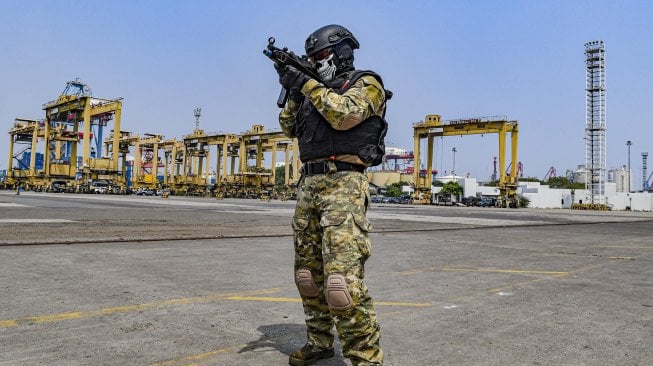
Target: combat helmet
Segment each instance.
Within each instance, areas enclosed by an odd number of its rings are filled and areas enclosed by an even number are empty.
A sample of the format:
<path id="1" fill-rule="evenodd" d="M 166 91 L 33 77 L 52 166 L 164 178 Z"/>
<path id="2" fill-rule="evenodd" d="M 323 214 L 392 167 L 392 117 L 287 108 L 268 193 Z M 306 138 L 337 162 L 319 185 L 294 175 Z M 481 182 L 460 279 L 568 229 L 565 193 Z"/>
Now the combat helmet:
<path id="1" fill-rule="evenodd" d="M 327 80 L 335 74 L 353 69 L 353 63 L 354 59 L 353 50 L 359 48 L 360 44 L 351 32 L 347 28 L 334 24 L 330 24 L 322 27 L 310 34 L 305 43 L 306 54 L 313 62 L 323 59 L 329 54 L 334 55 L 333 60 L 329 59 L 328 66 L 326 63 L 318 64 L 318 71 L 323 68 L 324 72 L 320 72 L 321 76 L 325 73 L 331 74 L 323 79 Z M 326 67 L 334 69 L 326 71 Z"/>
<path id="2" fill-rule="evenodd" d="M 316 53 L 326 48 L 335 46 L 345 40 L 349 41 L 351 49 L 358 49 L 360 46 L 359 42 L 349 30 L 342 26 L 333 24 L 331 25 L 323 26 L 312 33 L 306 40 L 305 45 L 306 55 L 310 57 Z"/>

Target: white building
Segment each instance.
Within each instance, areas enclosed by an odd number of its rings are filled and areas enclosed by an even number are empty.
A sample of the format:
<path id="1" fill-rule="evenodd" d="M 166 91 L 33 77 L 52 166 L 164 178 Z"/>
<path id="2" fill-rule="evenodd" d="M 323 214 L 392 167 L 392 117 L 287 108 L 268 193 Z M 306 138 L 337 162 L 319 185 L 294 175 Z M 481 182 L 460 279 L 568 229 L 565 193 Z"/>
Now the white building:
<path id="1" fill-rule="evenodd" d="M 571 208 L 573 203 L 586 203 L 590 202 L 590 196 L 588 191 L 584 189 L 557 189 L 551 188 L 547 185 L 543 185 L 538 182 L 519 182 L 517 190 L 517 194 L 528 199 L 530 202 L 528 207 L 535 208 Z M 653 193 L 649 192 L 619 192 L 617 189 L 617 182 L 607 182 L 605 186 L 605 192 L 607 204 L 612 210 L 625 210 L 630 209 L 636 211 L 653 211 Z M 499 195 L 498 187 L 479 186 L 477 180 L 474 178 L 455 177 L 455 180 L 464 188 L 464 197 L 477 196 L 491 196 L 495 197 Z M 441 187 L 432 187 L 432 193 L 438 193 Z M 454 177 L 442 177 L 448 181 L 452 181 Z"/>
<path id="2" fill-rule="evenodd" d="M 578 165 L 576 170 L 572 172 L 571 179 L 572 182 L 577 183 L 584 183 L 586 182 L 587 172 L 585 165 Z"/>
<path id="3" fill-rule="evenodd" d="M 616 192 L 628 192 L 632 190 L 632 182 L 630 173 L 625 165 L 621 168 L 608 171 L 608 182 L 612 182 L 616 184 Z"/>

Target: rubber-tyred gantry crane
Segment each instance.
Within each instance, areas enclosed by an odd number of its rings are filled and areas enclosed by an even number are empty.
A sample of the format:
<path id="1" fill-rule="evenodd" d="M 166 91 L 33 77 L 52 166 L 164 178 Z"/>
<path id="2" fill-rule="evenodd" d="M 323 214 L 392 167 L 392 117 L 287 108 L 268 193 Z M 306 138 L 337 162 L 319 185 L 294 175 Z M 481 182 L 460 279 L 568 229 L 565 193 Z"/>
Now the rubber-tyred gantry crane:
<path id="1" fill-rule="evenodd" d="M 518 203 L 516 191 L 518 177 L 517 173 L 518 125 L 517 121 L 509 121 L 504 117 L 489 117 L 453 120 L 442 124 L 440 115 L 432 114 L 426 116 L 424 121 L 414 124 L 414 157 L 415 165 L 418 166 L 420 159 L 420 149 L 421 139 L 426 138 L 427 144 L 426 175 L 421 175 L 419 169 L 415 168 L 413 174 L 413 180 L 415 188 L 413 199 L 417 203 L 429 203 L 431 198 L 431 188 L 434 153 L 433 147 L 434 137 L 443 136 L 457 136 L 477 134 L 488 134 L 495 133 L 499 135 L 499 150 L 498 155 L 500 176 L 498 186 L 500 192 L 499 203 L 500 207 L 517 207 Z M 509 133 L 511 138 L 511 165 L 510 173 L 506 175 L 506 138 Z"/>

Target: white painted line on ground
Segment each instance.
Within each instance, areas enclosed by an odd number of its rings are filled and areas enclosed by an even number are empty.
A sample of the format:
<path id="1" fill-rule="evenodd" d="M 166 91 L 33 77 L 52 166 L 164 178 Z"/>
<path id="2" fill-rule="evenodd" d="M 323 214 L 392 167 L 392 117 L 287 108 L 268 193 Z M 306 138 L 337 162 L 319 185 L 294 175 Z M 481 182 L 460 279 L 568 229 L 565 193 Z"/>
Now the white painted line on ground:
<path id="1" fill-rule="evenodd" d="M 206 201 L 192 200 L 183 200 L 167 199 L 156 196 L 151 197 L 131 195 L 132 196 L 106 195 L 78 194 L 68 194 L 66 195 L 57 196 L 63 199 L 68 199 L 88 201 L 122 202 L 131 203 L 140 203 L 161 205 L 174 206 L 214 207 L 257 207 L 255 206 L 246 206 L 238 204 L 223 203 L 216 200 L 212 202 L 207 200 Z M 35 196 L 56 197 L 49 193 L 28 192 L 30 195 Z"/>
<path id="2" fill-rule="evenodd" d="M 0 208 L 5 208 L 3 207 L 10 208 L 17 208 L 34 207 L 32 206 L 25 205 L 21 204 L 13 203 L 8 203 L 0 202 Z"/>
<path id="3" fill-rule="evenodd" d="M 540 224 L 547 223 L 547 221 L 508 220 L 445 216 L 434 216 L 416 215 L 408 212 L 404 213 L 398 213 L 368 212 L 367 217 L 371 219 L 383 219 L 397 221 L 426 222 L 448 224 L 475 225 L 476 226 L 516 226 L 534 224 Z M 218 212 L 223 212 L 239 214 L 255 214 L 268 215 L 273 214 L 291 217 L 294 212 L 294 208 L 268 208 L 260 206 L 237 205 L 244 210 L 221 210 Z"/>
<path id="4" fill-rule="evenodd" d="M 508 220 L 462 217 L 440 216 L 432 216 L 416 215 L 409 213 L 396 214 L 392 213 L 368 212 L 367 217 L 371 219 L 382 219 L 396 221 L 425 222 L 447 224 L 473 225 L 476 226 L 516 226 L 538 224 L 549 223 L 546 221 Z M 294 210 L 293 208 L 267 208 L 259 206 L 236 205 L 244 210 L 218 210 L 222 213 L 271 215 L 276 215 L 292 217 Z"/>
<path id="5" fill-rule="evenodd" d="M 244 214 L 266 214 L 264 215 L 277 214 L 284 215 L 290 217 L 292 217 L 294 213 L 294 209 L 275 208 L 271 209 L 265 208 L 260 208 L 256 210 L 220 210 L 215 212 L 225 213 Z M 244 207 L 243 205 L 238 207 Z"/>
<path id="6" fill-rule="evenodd" d="M 439 223 L 450 224 L 474 225 L 483 226 L 514 226 L 546 223 L 546 221 L 509 220 L 491 219 L 464 217 L 442 216 L 429 216 L 419 215 L 372 212 L 373 213 L 368 213 L 368 217 L 374 219 L 381 219 L 407 221 L 413 221 Z"/>
<path id="7" fill-rule="evenodd" d="M 61 219 L 0 219 L 0 224 L 5 223 L 68 223 L 77 222 L 73 220 Z"/>

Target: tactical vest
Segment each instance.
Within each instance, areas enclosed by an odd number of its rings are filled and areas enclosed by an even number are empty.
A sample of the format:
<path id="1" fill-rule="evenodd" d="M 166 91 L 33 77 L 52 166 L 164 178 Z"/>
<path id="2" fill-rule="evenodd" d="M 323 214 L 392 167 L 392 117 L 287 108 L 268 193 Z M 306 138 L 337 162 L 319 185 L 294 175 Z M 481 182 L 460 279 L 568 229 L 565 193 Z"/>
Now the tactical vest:
<path id="1" fill-rule="evenodd" d="M 308 98 L 304 98 L 297 115 L 293 132 L 298 139 L 299 145 L 300 160 L 304 162 L 332 157 L 341 154 L 357 155 L 364 162 L 372 166 L 379 165 L 385 153 L 385 147 L 384 138 L 387 132 L 388 125 L 382 116 L 371 116 L 349 130 L 335 130 L 312 104 Z M 340 85 L 331 86 L 339 94 L 344 94 L 361 76 L 370 75 L 374 77 L 383 85 L 380 76 L 373 72 L 356 70 L 338 78 L 336 82 Z"/>

